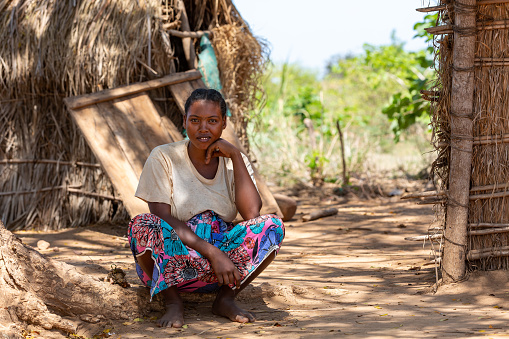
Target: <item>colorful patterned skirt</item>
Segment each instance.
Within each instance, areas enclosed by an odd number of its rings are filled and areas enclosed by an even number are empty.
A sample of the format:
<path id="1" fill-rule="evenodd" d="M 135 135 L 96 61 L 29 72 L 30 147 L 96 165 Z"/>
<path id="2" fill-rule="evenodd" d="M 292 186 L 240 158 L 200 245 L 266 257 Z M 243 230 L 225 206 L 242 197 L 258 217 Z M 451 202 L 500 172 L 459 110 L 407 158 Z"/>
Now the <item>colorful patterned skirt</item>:
<path id="1" fill-rule="evenodd" d="M 134 217 L 129 225 L 128 236 L 131 249 L 135 258 L 137 273 L 144 285 L 150 288 L 151 297 L 163 290 L 176 284 L 181 292 L 214 292 L 219 288 L 218 281 L 208 260 L 195 250 L 184 245 L 173 228 L 166 222 L 155 215 L 146 213 Z M 187 224 L 194 233 L 204 240 L 217 247 L 230 258 L 239 271 L 244 282 L 255 269 L 273 252 L 278 252 L 284 237 L 284 226 L 282 220 L 276 215 L 264 215 L 240 223 L 236 225 L 223 221 L 214 211 L 206 211 L 191 218 Z M 148 250 L 151 251 L 154 263 L 153 277 L 148 277 L 137 263 L 137 257 L 143 254 Z"/>

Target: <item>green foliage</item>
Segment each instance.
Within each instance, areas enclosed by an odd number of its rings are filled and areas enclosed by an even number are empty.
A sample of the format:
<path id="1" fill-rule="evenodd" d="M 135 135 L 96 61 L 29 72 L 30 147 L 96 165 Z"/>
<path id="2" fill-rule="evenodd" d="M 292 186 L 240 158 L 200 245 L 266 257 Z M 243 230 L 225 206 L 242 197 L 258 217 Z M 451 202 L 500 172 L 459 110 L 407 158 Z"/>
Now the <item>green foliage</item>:
<path id="1" fill-rule="evenodd" d="M 260 118 L 251 122 L 249 133 L 256 156 L 263 164 L 264 174 L 281 184 L 299 180 L 318 182 L 340 182 L 343 170 L 336 121 L 340 122 L 344 134 L 346 166 L 349 178 L 365 171 L 368 163 L 372 164 L 395 150 L 394 140 L 398 141 L 405 135 L 402 140 L 420 140 L 425 144 L 426 123 L 422 119 L 428 115 L 428 105 L 420 96 L 420 90 L 426 88 L 427 81 L 432 75 L 430 54 L 425 50 L 414 52 L 405 51 L 404 44 L 393 36 L 391 44 L 382 46 L 365 45 L 361 54 L 353 56 L 336 57 L 328 66 L 328 72 L 322 80 L 316 73 L 294 64 L 271 65 L 263 79 L 265 105 L 260 107 L 254 116 Z M 418 37 L 426 37 L 425 29 L 436 17 L 426 16 L 425 22 L 414 25 Z M 310 119 L 314 131 L 312 135 L 304 123 L 305 119 Z M 401 148 L 407 150 L 411 148 L 406 145 Z M 418 130 L 419 137 L 412 136 Z M 410 133 L 404 132 L 411 129 Z"/>

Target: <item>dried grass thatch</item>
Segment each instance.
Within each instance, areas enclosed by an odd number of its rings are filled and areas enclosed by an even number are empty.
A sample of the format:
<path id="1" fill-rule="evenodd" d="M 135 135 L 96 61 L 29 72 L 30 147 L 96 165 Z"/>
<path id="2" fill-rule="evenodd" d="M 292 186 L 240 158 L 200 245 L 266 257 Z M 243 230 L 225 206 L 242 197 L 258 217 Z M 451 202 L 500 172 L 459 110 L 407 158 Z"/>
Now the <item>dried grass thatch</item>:
<path id="1" fill-rule="evenodd" d="M 125 221 L 128 216 L 120 201 L 115 198 L 115 192 L 108 177 L 104 174 L 81 134 L 70 118 L 63 103 L 64 97 L 84 94 L 141 81 L 188 69 L 183 52 L 181 38 L 171 36 L 166 29 L 179 29 L 181 22 L 176 0 L 110 1 L 0 0 L 0 125 L 0 217 L 10 229 L 38 228 L 49 229 L 80 225 L 102 221 Z M 232 104 L 235 121 L 243 121 L 244 110 L 254 98 L 256 86 L 252 81 L 263 66 L 263 48 L 257 43 L 230 0 L 185 0 L 191 30 L 214 30 L 213 43 L 217 46 L 224 44 L 228 46 L 217 51 L 219 60 L 232 60 L 237 63 L 234 72 L 224 72 L 225 63 L 219 65 L 227 90 L 225 94 Z M 165 89 L 150 93 L 156 103 L 160 104 L 161 111 L 172 119 L 177 126 L 181 126 L 181 115 Z M 233 40 L 219 43 L 217 38 Z M 245 125 L 236 125 L 241 132 Z"/>
<path id="2" fill-rule="evenodd" d="M 468 233 L 467 256 L 469 268 L 485 270 L 496 269 L 509 269 L 509 233 L 503 228 L 509 225 L 509 196 L 505 196 L 506 185 L 509 181 L 509 144 L 507 138 L 509 131 L 509 3 L 499 3 L 484 5 L 478 3 L 476 11 L 477 26 L 475 56 L 474 81 L 473 134 L 474 141 L 470 189 L 470 202 L 468 208 Z M 435 38 L 437 50 L 438 80 L 434 90 L 439 93 L 439 100 L 432 104 L 432 120 L 434 145 L 439 155 L 433 165 L 434 174 L 440 179 L 441 191 L 447 192 L 449 188 L 449 178 L 454 175 L 454 168 L 450 168 L 451 114 L 452 47 L 454 43 L 452 33 Z M 439 24 L 448 24 L 454 21 L 454 7 L 452 1 L 442 1 L 441 5 L 447 5 L 440 13 Z M 439 208 L 438 219 L 445 220 L 445 209 Z M 498 22 L 505 23 L 494 29 L 486 27 Z"/>

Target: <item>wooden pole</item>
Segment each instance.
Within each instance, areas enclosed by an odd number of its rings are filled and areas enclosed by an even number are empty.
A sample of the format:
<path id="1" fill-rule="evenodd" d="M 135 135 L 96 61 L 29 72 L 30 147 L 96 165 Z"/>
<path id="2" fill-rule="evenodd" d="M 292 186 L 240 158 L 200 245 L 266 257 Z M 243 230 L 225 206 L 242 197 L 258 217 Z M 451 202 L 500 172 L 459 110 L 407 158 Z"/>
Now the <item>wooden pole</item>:
<path id="1" fill-rule="evenodd" d="M 194 48 L 193 39 L 187 37 L 182 38 L 182 42 L 184 50 L 184 53 L 190 69 L 196 69 L 197 67 L 196 53 Z M 178 7 L 181 13 L 181 32 L 189 32 L 191 31 L 186 10 L 183 0 L 178 0 Z"/>
<path id="2" fill-rule="evenodd" d="M 451 148 L 449 176 L 449 193 L 447 207 L 444 253 L 442 264 L 442 276 L 444 283 L 451 283 L 463 279 L 466 272 L 467 235 L 469 191 L 472 161 L 473 135 L 473 124 L 472 120 L 473 108 L 474 76 L 473 72 L 475 52 L 476 28 L 475 8 L 476 0 L 455 0 L 454 7 L 463 9 L 455 13 L 453 56 L 453 64 L 450 113 L 451 121 Z"/>
<path id="3" fill-rule="evenodd" d="M 342 132 L 340 125 L 339 120 L 336 121 L 336 125 L 338 132 L 340 141 L 341 149 L 342 164 L 343 170 L 343 184 L 341 185 L 345 186 L 348 185 L 347 171 L 346 166 L 345 154 L 344 145 L 344 140 Z"/>

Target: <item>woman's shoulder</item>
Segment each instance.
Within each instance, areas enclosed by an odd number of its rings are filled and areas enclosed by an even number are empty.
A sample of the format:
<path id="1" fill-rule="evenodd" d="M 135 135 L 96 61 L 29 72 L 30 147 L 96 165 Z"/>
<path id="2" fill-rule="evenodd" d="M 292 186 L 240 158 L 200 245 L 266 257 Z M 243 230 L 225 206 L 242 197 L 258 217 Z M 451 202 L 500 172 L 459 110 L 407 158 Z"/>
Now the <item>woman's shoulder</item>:
<path id="1" fill-rule="evenodd" d="M 153 157 L 169 157 L 173 156 L 176 152 L 177 154 L 183 150 L 185 150 L 187 144 L 187 140 L 182 140 L 176 142 L 160 145 L 154 148 L 151 152 L 150 156 Z"/>

